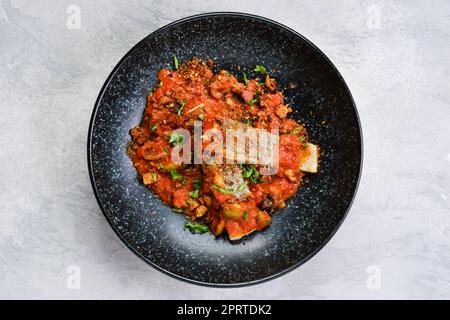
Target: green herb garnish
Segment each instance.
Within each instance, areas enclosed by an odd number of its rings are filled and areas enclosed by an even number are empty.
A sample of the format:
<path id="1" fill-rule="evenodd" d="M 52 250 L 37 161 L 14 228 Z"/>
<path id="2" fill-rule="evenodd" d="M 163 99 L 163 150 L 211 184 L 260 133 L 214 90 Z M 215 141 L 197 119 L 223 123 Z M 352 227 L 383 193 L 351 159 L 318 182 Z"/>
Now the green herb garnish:
<path id="1" fill-rule="evenodd" d="M 245 72 L 242 72 L 244 84 L 247 85 L 248 84 L 248 80 L 247 75 Z"/>
<path id="2" fill-rule="evenodd" d="M 186 101 L 179 102 L 181 105 L 177 112 L 178 116 L 181 116 L 182 114 L 182 112 L 186 104 Z"/>
<path id="3" fill-rule="evenodd" d="M 244 214 L 244 220 L 247 221 L 248 219 L 248 212 L 245 211 Z"/>
<path id="4" fill-rule="evenodd" d="M 199 198 L 201 187 L 202 189 L 203 184 L 203 180 L 199 179 L 196 179 L 193 181 L 194 191 L 189 192 L 189 196 L 192 198 L 196 199 Z"/>
<path id="5" fill-rule="evenodd" d="M 213 184 L 212 187 L 219 191 L 220 192 L 224 194 L 234 194 L 235 192 L 234 190 L 224 189 Z"/>
<path id="6" fill-rule="evenodd" d="M 302 129 L 301 127 L 297 127 L 293 130 L 292 130 L 291 134 L 296 135 L 300 133 L 301 133 Z"/>
<path id="7" fill-rule="evenodd" d="M 172 169 L 171 171 L 170 169 L 170 174 L 172 179 L 175 180 L 183 179 L 184 178 L 181 174 L 180 175 L 176 169 Z"/>
<path id="8" fill-rule="evenodd" d="M 172 132 L 171 137 L 170 135 L 169 143 L 170 143 L 174 146 L 184 141 L 184 136 L 183 135 L 176 132 Z"/>
<path id="9" fill-rule="evenodd" d="M 240 167 L 242 171 L 242 175 L 244 179 L 247 179 L 254 184 L 260 183 L 260 174 L 257 168 L 252 164 L 241 164 Z"/>
<path id="10" fill-rule="evenodd" d="M 246 181 L 240 185 L 237 189 L 237 191 L 241 191 L 245 188 L 248 183 Z"/>
<path id="11" fill-rule="evenodd" d="M 155 131 L 157 129 L 158 125 L 156 124 L 155 124 L 151 126 L 151 131 Z"/>
<path id="12" fill-rule="evenodd" d="M 189 222 L 186 222 L 184 226 L 184 229 L 188 229 L 190 232 L 194 233 L 198 232 L 202 233 L 210 231 L 209 230 L 208 226 L 203 225 L 201 224 L 197 224 Z"/>
<path id="13" fill-rule="evenodd" d="M 174 69 L 177 70 L 179 69 L 179 61 L 177 57 L 175 56 L 173 56 Z"/>
<path id="14" fill-rule="evenodd" d="M 265 74 L 266 72 L 266 68 L 262 65 L 257 64 L 253 70 L 256 72 L 261 72 L 259 73 Z"/>
<path id="15" fill-rule="evenodd" d="M 199 116 L 198 116 L 201 121 L 205 120 L 204 119 L 204 114 L 202 113 L 200 113 Z"/>
<path id="16" fill-rule="evenodd" d="M 258 91 L 257 91 L 254 97 L 255 98 L 248 102 L 249 105 L 251 106 L 258 101 L 259 97 L 261 93 Z"/>
<path id="17" fill-rule="evenodd" d="M 194 187 L 196 190 L 200 190 L 202 188 L 203 184 L 203 180 L 199 179 L 195 179 L 193 182 Z"/>
<path id="18" fill-rule="evenodd" d="M 194 199 L 198 199 L 199 197 L 199 191 L 201 191 L 197 189 L 197 190 L 192 191 L 188 193 L 190 197 Z"/>
<path id="19" fill-rule="evenodd" d="M 303 136 L 299 136 L 301 137 L 297 138 L 297 141 L 302 142 L 306 141 L 305 140 L 305 137 Z"/>
<path id="20" fill-rule="evenodd" d="M 164 151 L 168 156 L 169 152 L 168 148 L 166 145 L 164 148 Z"/>
<path id="21" fill-rule="evenodd" d="M 152 175 L 152 178 L 155 183 L 157 179 L 157 174 L 155 173 L 150 174 Z"/>
<path id="22" fill-rule="evenodd" d="M 159 163 L 158 166 L 161 170 L 162 169 L 164 168 L 164 165 L 161 163 Z"/>
<path id="23" fill-rule="evenodd" d="M 172 208 L 172 211 L 175 212 L 179 213 L 183 212 L 183 209 L 179 208 Z"/>

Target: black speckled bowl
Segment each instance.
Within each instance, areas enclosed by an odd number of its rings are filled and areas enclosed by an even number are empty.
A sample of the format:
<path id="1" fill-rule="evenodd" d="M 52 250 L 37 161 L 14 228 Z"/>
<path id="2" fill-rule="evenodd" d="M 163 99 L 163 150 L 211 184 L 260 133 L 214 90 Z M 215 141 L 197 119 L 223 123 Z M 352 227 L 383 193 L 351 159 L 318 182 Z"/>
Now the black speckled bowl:
<path id="1" fill-rule="evenodd" d="M 137 255 L 156 268 L 175 277 L 195 283 L 217 286 L 234 286 L 254 284 L 283 274 L 307 261 L 332 237 L 346 216 L 356 192 L 362 164 L 362 141 L 359 120 L 353 99 L 343 79 L 334 66 L 320 50 L 298 33 L 276 22 L 252 15 L 235 13 L 212 13 L 194 16 L 177 21 L 154 32 L 132 48 L 118 64 L 108 78 L 97 99 L 90 124 L 88 143 L 88 165 L 93 188 L 99 204 L 106 218 L 121 240 Z M 307 181 L 285 209 L 275 213 L 270 227 L 233 244 L 224 237 L 215 238 L 212 234 L 193 234 L 182 229 L 186 219 L 182 215 L 174 213 L 141 184 L 131 161 L 126 155 L 126 144 L 130 140 L 129 130 L 140 123 L 148 90 L 154 86 L 158 69 L 172 66 L 173 54 L 183 61 L 194 56 L 213 59 L 219 67 L 238 74 L 236 67 L 240 65 L 252 76 L 251 68 L 256 64 L 263 64 L 282 86 L 292 82 L 299 84 L 297 88 L 285 90 L 285 94 L 294 109 L 293 115 L 306 125 L 311 140 L 321 146 L 320 173 L 307 176 Z"/>

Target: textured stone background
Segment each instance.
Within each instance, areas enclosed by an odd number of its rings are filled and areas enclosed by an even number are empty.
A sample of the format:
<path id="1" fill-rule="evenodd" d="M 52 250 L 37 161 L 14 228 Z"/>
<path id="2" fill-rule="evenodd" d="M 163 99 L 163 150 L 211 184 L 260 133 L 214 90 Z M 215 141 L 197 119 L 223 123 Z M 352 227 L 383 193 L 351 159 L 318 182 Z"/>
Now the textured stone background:
<path id="1" fill-rule="evenodd" d="M 450 81 L 450 3 L 446 1 L 425 2 L 421 1 L 199 1 L 18 1 L 0 0 L 0 143 L 2 147 L 0 154 L 0 298 L 218 298 L 450 298 Z M 311 40 L 334 62 L 346 80 L 353 94 L 361 116 L 365 146 L 364 169 L 359 191 L 352 209 L 342 227 L 328 245 L 306 264 L 281 278 L 256 286 L 234 289 L 205 288 L 180 282 L 153 269 L 136 257 L 120 242 L 102 216 L 91 190 L 86 163 L 86 137 L 92 108 L 102 84 L 118 60 L 137 42 L 156 29 L 181 17 L 208 11 L 238 11 L 259 14 L 286 24 Z M 72 3 L 80 9 L 81 29 L 72 29 L 67 10 Z M 81 271 L 81 286 L 79 290 L 67 284 L 73 264 Z M 378 274 L 380 278 L 379 287 L 374 279 Z"/>

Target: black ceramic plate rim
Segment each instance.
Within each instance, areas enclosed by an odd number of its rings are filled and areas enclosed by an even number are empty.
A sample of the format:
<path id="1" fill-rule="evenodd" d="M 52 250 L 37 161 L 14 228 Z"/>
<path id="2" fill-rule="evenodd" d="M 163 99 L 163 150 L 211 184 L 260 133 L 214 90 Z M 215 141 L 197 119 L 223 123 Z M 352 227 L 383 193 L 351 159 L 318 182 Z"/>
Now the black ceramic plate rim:
<path id="1" fill-rule="evenodd" d="M 236 12 L 212 12 L 193 15 L 177 20 L 158 29 L 147 36 L 130 49 L 116 65 L 103 85 L 97 98 L 95 104 L 91 117 L 88 131 L 87 152 L 88 169 L 91 183 L 97 202 L 105 218 L 118 237 L 125 245 L 131 251 L 145 262 L 159 271 L 176 279 L 189 283 L 203 286 L 229 288 L 253 285 L 265 282 L 279 277 L 297 268 L 308 261 L 320 251 L 331 239 L 336 233 L 346 218 L 354 201 L 359 187 L 363 165 L 363 139 L 361 123 L 358 111 L 352 95 L 344 79 L 330 59 L 316 46 L 312 42 L 296 31 L 280 23 L 270 19 L 253 14 Z M 282 271 L 266 277 L 250 281 L 237 283 L 214 283 L 198 281 L 175 274 L 159 266 L 142 255 L 121 236 L 116 227 L 108 217 L 102 205 L 96 183 L 94 177 L 92 162 L 92 139 L 94 122 L 96 117 L 98 108 L 107 87 L 121 65 L 131 52 L 143 45 L 144 41 L 148 38 L 152 37 L 180 23 L 201 18 L 211 18 L 213 17 L 243 17 L 261 21 L 284 29 L 303 41 L 307 43 L 323 57 L 329 64 L 342 82 L 351 100 L 355 112 L 360 138 L 360 152 L 361 156 L 358 175 L 355 188 L 350 202 L 343 216 L 327 238 L 308 255 L 304 258 L 291 266 Z"/>

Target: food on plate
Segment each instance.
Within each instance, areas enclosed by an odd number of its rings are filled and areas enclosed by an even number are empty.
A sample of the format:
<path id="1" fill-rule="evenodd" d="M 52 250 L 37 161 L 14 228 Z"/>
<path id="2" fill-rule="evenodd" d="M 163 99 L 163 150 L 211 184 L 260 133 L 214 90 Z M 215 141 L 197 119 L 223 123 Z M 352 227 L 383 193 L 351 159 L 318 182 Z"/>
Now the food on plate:
<path id="1" fill-rule="evenodd" d="M 192 232 L 205 232 L 209 230 L 216 235 L 227 233 L 230 240 L 237 240 L 255 231 L 261 230 L 270 225 L 272 214 L 278 209 L 284 208 L 287 200 L 295 194 L 302 183 L 305 172 L 318 173 L 319 147 L 309 141 L 305 127 L 296 120 L 289 118 L 291 108 L 284 100 L 283 92 L 279 90 L 276 80 L 270 77 L 264 65 L 258 65 L 253 69 L 257 76 L 253 79 L 242 73 L 242 81 L 225 70 L 216 70 L 211 60 L 205 61 L 195 57 L 182 64 L 174 57 L 175 69 L 163 69 L 158 72 L 156 87 L 148 93 L 145 110 L 140 125 L 130 130 L 132 139 L 128 147 L 128 153 L 143 183 L 175 211 L 184 213 L 189 220 L 184 227 Z M 265 168 L 273 168 L 273 163 L 261 163 L 259 152 L 248 151 L 251 143 L 263 144 L 251 134 L 260 134 L 265 131 L 277 138 L 277 170 L 270 174 L 263 174 Z M 222 144 L 212 149 L 211 158 L 220 154 L 223 160 L 195 161 L 195 143 L 199 142 L 201 150 L 207 150 L 210 145 L 222 141 L 216 136 L 209 136 L 208 131 L 221 133 L 225 138 Z M 242 139 L 244 146 L 242 150 L 226 148 L 227 142 Z M 242 152 L 248 156 L 240 162 L 238 152 Z M 173 156 L 180 153 L 184 155 L 183 162 Z M 200 126 L 200 136 L 194 131 Z"/>

